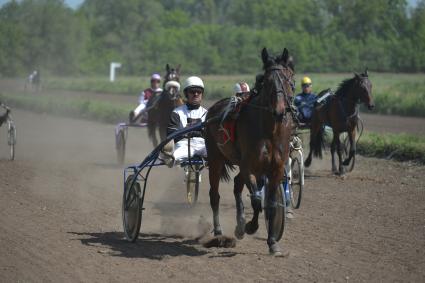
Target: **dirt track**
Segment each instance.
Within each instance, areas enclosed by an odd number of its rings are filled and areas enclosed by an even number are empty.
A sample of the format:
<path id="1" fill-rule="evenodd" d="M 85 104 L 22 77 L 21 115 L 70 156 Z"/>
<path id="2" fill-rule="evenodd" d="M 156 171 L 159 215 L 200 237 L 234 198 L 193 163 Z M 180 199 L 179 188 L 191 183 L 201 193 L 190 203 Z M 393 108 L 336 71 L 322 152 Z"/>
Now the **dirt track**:
<path id="1" fill-rule="evenodd" d="M 264 225 L 255 236 L 247 236 L 233 249 L 205 249 L 193 239 L 201 233 L 211 229 L 211 212 L 209 207 L 207 177 L 204 173 L 199 207 L 191 210 L 184 205 L 183 173 L 177 169 L 158 168 L 151 177 L 142 227 L 142 236 L 136 244 L 124 242 L 121 224 L 122 169 L 115 165 L 113 126 L 90 122 L 15 111 L 18 134 L 17 160 L 13 162 L 6 161 L 5 141 L 0 143 L 0 277 L 2 282 L 91 281 L 127 282 L 194 281 L 228 281 L 344 282 L 375 281 L 384 282 L 424 282 L 425 275 L 425 169 L 411 164 L 360 157 L 354 172 L 344 179 L 329 174 L 330 162 L 314 160 L 313 169 L 309 172 L 302 206 L 288 226 L 281 244 L 291 255 L 286 258 L 272 258 L 267 253 Z M 231 184 L 222 184 L 221 221 L 226 234 L 232 235 L 235 223 L 235 211 Z M 130 134 L 128 163 L 137 162 L 149 152 L 151 147 L 143 130 L 132 130 Z M 4 141 L 4 126 L 0 134 Z M 249 202 L 247 197 L 244 204 L 249 208 Z"/>

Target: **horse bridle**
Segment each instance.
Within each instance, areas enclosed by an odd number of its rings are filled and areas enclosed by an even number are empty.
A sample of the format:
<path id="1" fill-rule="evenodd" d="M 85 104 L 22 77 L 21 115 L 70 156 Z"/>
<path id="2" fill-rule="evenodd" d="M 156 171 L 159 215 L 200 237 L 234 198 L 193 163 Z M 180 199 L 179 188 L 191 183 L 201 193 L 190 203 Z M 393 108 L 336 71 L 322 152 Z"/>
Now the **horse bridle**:
<path id="1" fill-rule="evenodd" d="M 277 77 L 280 84 L 276 84 L 276 79 L 274 79 L 277 99 L 279 100 L 284 98 L 285 108 L 282 113 L 276 113 L 276 109 L 272 109 L 272 111 L 277 120 L 283 121 L 284 117 L 287 112 L 292 112 L 291 102 L 289 99 L 289 95 L 286 90 L 284 86 L 285 82 L 289 83 L 293 91 L 295 88 L 295 83 L 282 72 L 285 68 L 285 67 L 284 67 L 280 65 L 276 66 L 273 66 L 266 69 L 266 72 L 273 71 L 274 71 L 273 74 L 274 78 Z"/>

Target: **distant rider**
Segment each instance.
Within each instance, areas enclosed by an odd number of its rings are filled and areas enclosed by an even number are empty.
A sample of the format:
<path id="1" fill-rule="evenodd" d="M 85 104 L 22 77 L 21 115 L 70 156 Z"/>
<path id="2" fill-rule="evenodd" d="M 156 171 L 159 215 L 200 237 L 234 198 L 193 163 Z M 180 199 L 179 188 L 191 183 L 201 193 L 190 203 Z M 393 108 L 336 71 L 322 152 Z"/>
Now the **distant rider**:
<path id="1" fill-rule="evenodd" d="M 312 91 L 312 80 L 308 77 L 304 77 L 301 82 L 302 92 L 296 96 L 294 100 L 294 104 L 297 108 L 298 112 L 298 118 L 301 123 L 310 124 L 314 106 L 316 99 L 316 95 Z"/>
<path id="2" fill-rule="evenodd" d="M 131 123 L 133 123 L 140 117 L 142 117 L 142 122 L 146 122 L 147 120 L 146 109 L 149 99 L 157 94 L 162 93 L 163 90 L 160 87 L 161 78 L 159 74 L 155 73 L 153 74 L 152 74 L 150 82 L 151 86 L 143 91 L 141 93 L 139 97 L 139 106 L 134 110 L 130 112 L 130 114 L 129 118 Z"/>
<path id="3" fill-rule="evenodd" d="M 233 92 L 234 90 L 234 95 L 230 98 L 229 103 L 223 115 L 222 120 L 223 122 L 226 118 L 230 117 L 233 120 L 237 120 L 238 114 L 240 107 L 239 108 L 240 103 L 246 100 L 250 97 L 251 94 L 249 85 L 245 82 L 239 82 L 234 85 Z"/>
<path id="4" fill-rule="evenodd" d="M 185 81 L 183 91 L 187 101 L 185 104 L 174 109 L 170 117 L 170 121 L 167 130 L 167 135 L 169 135 L 176 131 L 195 124 L 205 121 L 207 110 L 201 106 L 204 92 L 204 84 L 201 78 L 195 76 L 191 76 Z M 205 141 L 201 131 L 190 133 L 190 156 L 196 155 L 206 157 Z M 188 158 L 188 138 L 184 138 L 180 140 L 175 140 L 175 146 L 172 154 L 176 164 Z"/>

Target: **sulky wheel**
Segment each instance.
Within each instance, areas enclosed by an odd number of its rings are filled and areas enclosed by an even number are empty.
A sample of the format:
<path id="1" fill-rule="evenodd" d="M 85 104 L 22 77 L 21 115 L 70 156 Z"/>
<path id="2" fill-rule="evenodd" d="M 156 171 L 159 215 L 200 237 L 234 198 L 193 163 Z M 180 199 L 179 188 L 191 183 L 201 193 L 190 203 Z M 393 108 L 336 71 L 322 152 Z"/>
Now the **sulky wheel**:
<path id="1" fill-rule="evenodd" d="M 136 175 L 129 175 L 126 180 L 124 189 L 122 207 L 122 215 L 124 232 L 126 237 L 128 241 L 133 242 L 137 240 L 139 233 L 141 224 L 142 216 L 142 210 L 143 212 L 141 197 L 141 190 L 140 185 L 136 179 L 133 183 L 133 179 L 136 178 Z"/>
<path id="2" fill-rule="evenodd" d="M 187 201 L 190 206 L 195 206 L 198 200 L 200 181 L 201 176 L 199 171 L 198 169 L 199 165 L 195 165 L 195 167 L 193 171 L 191 166 L 188 166 L 186 173 L 186 179 L 187 197 Z"/>
<path id="3" fill-rule="evenodd" d="M 123 164 L 125 160 L 125 151 L 126 143 L 124 130 L 120 130 L 117 135 L 116 140 L 117 161 L 119 164 Z"/>
<path id="4" fill-rule="evenodd" d="M 10 148 L 10 160 L 14 160 L 15 156 L 16 135 L 16 129 L 13 123 L 11 123 L 9 124 L 8 133 L 8 144 Z"/>
<path id="5" fill-rule="evenodd" d="M 285 190 L 284 185 L 285 184 L 281 184 L 275 191 L 276 196 L 275 197 L 277 204 L 276 214 L 274 220 L 273 224 L 274 226 L 274 230 L 273 228 L 274 233 L 273 237 L 278 241 L 282 238 L 285 226 L 286 220 L 286 202 L 284 190 Z M 268 231 L 268 222 L 267 213 L 264 213 L 266 226 L 266 230 Z M 267 203 L 267 187 L 265 190 L 266 192 L 265 199 L 265 203 Z"/>
<path id="6" fill-rule="evenodd" d="M 298 209 L 300 206 L 302 195 L 304 180 L 303 160 L 297 156 L 292 159 L 291 164 L 291 174 L 290 185 L 289 190 L 290 188 L 291 205 L 294 209 Z"/>

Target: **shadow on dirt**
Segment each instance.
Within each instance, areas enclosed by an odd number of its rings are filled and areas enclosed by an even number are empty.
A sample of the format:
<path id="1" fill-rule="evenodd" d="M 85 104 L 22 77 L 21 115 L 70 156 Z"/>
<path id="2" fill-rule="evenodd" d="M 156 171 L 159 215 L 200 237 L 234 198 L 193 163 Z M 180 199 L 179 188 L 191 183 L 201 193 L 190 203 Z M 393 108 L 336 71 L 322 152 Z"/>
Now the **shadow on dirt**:
<path id="1" fill-rule="evenodd" d="M 107 254 L 107 255 L 131 258 L 146 258 L 156 260 L 160 260 L 165 257 L 186 256 L 201 256 L 207 254 L 207 252 L 198 249 L 195 245 L 200 245 L 196 240 L 186 239 L 179 236 L 165 236 L 152 233 L 139 235 L 139 239 L 134 243 L 127 242 L 124 238 L 124 233 L 118 232 L 102 232 L 98 233 L 82 232 L 67 232 L 70 234 L 80 236 L 77 240 L 81 241 L 82 244 L 92 247 L 99 248 L 99 253 Z"/>

